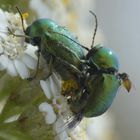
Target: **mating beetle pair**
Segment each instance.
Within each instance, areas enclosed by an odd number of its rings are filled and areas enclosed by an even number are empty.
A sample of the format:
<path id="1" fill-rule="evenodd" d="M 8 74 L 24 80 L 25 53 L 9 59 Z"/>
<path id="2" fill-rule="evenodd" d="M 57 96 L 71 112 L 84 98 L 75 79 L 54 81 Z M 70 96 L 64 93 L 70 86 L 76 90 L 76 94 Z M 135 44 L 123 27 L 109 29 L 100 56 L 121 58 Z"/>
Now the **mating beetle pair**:
<path id="1" fill-rule="evenodd" d="M 76 123 L 76 121 L 80 121 L 83 117 L 92 117 L 100 115 L 106 111 L 110 106 L 116 94 L 118 89 L 123 82 L 124 87 L 129 91 L 131 87 L 131 83 L 128 78 L 127 74 L 123 73 L 123 74 L 118 73 L 119 67 L 118 59 L 116 55 L 108 48 L 100 46 L 94 46 L 94 39 L 96 34 L 97 26 L 97 19 L 95 13 L 91 12 L 94 16 L 96 20 L 96 26 L 91 47 L 91 49 L 89 49 L 84 46 L 79 44 L 78 40 L 74 37 L 70 31 L 65 28 L 60 26 L 53 21 L 49 19 L 39 19 L 35 21 L 25 30 L 23 25 L 23 29 L 25 34 L 25 41 L 34 45 L 38 45 L 39 52 L 44 58 L 47 62 L 49 64 L 58 72 L 64 81 L 73 80 L 79 85 L 79 93 L 72 93 L 77 98 L 69 100 L 70 107 L 76 118 L 70 122 L 68 126 L 73 127 Z M 22 19 L 23 24 L 23 20 L 22 15 L 18 9 Z M 71 96 L 69 93 L 65 96 Z"/>

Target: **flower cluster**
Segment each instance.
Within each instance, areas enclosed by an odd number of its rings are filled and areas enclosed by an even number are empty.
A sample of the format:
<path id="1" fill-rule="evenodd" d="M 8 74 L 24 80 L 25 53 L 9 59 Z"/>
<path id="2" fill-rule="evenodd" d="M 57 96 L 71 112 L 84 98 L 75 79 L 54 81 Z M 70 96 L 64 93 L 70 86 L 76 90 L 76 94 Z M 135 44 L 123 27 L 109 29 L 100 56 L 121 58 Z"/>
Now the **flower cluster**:
<path id="1" fill-rule="evenodd" d="M 0 70 L 6 70 L 9 75 L 14 76 L 20 75 L 21 78 L 24 79 L 29 77 L 29 69 L 35 69 L 36 67 L 36 59 L 35 55 L 33 55 L 36 49 L 36 48 L 31 45 L 25 43 L 24 38 L 25 37 L 16 37 L 9 33 L 9 29 L 13 34 L 24 35 L 23 29 L 22 28 L 21 19 L 18 13 L 17 14 L 5 12 L 0 9 L 0 15 L 1 19 L 0 26 Z M 25 20 L 24 22 L 25 26 L 26 26 Z"/>
<path id="2" fill-rule="evenodd" d="M 61 140 L 70 140 L 70 138 L 67 133 L 66 131 L 67 127 L 67 121 L 72 114 L 67 103 L 67 101 L 61 94 L 61 78 L 57 75 L 59 74 L 53 73 L 46 81 L 42 80 L 41 79 L 40 84 L 47 98 L 50 100 L 51 104 L 44 102 L 39 105 L 39 109 L 41 113 L 42 112 L 45 118 L 45 122 L 48 124 L 53 124 L 54 126 L 54 130 L 57 134 L 57 137 Z"/>

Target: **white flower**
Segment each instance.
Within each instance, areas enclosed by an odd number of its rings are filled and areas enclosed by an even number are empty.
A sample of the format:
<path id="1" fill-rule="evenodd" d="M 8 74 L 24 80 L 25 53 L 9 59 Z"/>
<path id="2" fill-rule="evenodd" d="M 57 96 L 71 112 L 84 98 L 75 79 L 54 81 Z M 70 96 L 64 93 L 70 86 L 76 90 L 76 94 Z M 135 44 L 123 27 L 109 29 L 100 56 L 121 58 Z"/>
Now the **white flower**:
<path id="1" fill-rule="evenodd" d="M 33 46 L 25 43 L 24 38 L 22 37 L 18 37 L 11 35 L 9 35 L 8 30 L 8 28 L 15 34 L 25 35 L 22 28 L 21 19 L 18 13 L 16 14 L 5 12 L 0 9 L 0 15 L 1 19 L 0 26 L 1 31 L 0 34 L 0 70 L 6 70 L 9 75 L 14 76 L 20 75 L 21 78 L 24 79 L 29 77 L 29 69 L 36 69 L 36 60 L 35 55 L 31 55 L 36 51 L 34 50 L 38 49 Z M 24 20 L 25 26 L 27 26 L 25 22 Z M 32 54 L 31 52 L 32 49 Z"/>
<path id="2" fill-rule="evenodd" d="M 39 111 L 43 113 L 45 117 L 45 121 L 47 124 L 51 124 L 55 122 L 56 120 L 56 115 L 54 111 L 52 106 L 46 102 L 42 103 L 39 105 Z"/>
<path id="3" fill-rule="evenodd" d="M 61 91 L 61 81 L 57 74 L 53 73 L 46 81 L 42 80 L 40 82 L 41 87 L 43 90 L 45 94 L 48 99 L 51 99 L 52 96 L 55 97 L 59 96 Z"/>
<path id="4" fill-rule="evenodd" d="M 42 80 L 41 79 L 40 84 L 45 94 L 48 99 L 51 99 L 53 95 L 53 98 L 57 96 L 57 94 L 60 94 L 60 88 L 61 90 L 60 81 L 57 76 L 57 75 L 53 73 L 46 81 Z M 46 101 L 45 103 L 41 103 L 39 106 L 39 111 L 43 112 L 45 117 L 45 120 L 47 124 L 51 124 L 55 122 L 56 118 L 56 116 L 53 109 L 52 105 L 47 103 Z"/>
<path id="5" fill-rule="evenodd" d="M 43 103 L 42 102 L 39 106 L 39 111 L 44 113 L 45 118 L 45 122 L 48 124 L 52 124 L 54 125 L 54 129 L 57 134 L 57 139 L 62 140 L 71 140 L 66 131 L 65 130 L 67 126 L 64 124 L 66 123 L 68 118 L 71 113 L 68 104 L 67 106 L 67 101 L 61 94 L 61 80 L 58 74 L 53 73 L 46 81 L 42 80 L 41 79 L 40 84 L 44 92 L 44 93 L 48 99 L 52 101 L 52 104 L 48 104 L 47 102 Z M 54 109 L 55 109 L 59 110 L 55 113 L 54 114 Z M 68 114 L 68 116 L 65 115 Z M 66 117 L 65 119 L 63 118 Z"/>
<path id="6" fill-rule="evenodd" d="M 64 128 L 65 124 L 64 121 L 62 117 L 59 117 L 54 125 L 54 130 L 55 130 L 57 134 L 56 138 L 59 140 L 73 140 L 69 137 L 71 136 L 68 136 L 68 134 L 65 127 Z"/>

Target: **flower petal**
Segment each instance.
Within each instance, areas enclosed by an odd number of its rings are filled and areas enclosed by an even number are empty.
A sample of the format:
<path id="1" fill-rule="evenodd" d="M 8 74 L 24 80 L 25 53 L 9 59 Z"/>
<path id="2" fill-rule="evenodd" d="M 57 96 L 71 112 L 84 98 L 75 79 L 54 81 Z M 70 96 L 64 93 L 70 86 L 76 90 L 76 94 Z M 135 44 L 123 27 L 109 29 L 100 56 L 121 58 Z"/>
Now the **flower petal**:
<path id="1" fill-rule="evenodd" d="M 45 120 L 47 124 L 52 124 L 56 121 L 56 117 L 57 118 L 55 113 L 51 105 L 49 108 L 48 106 L 49 112 L 48 114 L 45 118 Z"/>
<path id="2" fill-rule="evenodd" d="M 24 79 L 29 77 L 29 72 L 25 64 L 21 61 L 17 59 L 15 59 L 14 62 L 15 66 L 17 70 L 17 71 L 23 80 Z"/>
<path id="3" fill-rule="evenodd" d="M 61 81 L 57 79 L 56 75 L 54 74 L 53 73 L 50 77 L 50 85 L 52 93 L 54 97 L 57 96 L 61 95 L 60 94 L 61 88 L 61 84 L 60 86 Z"/>
<path id="4" fill-rule="evenodd" d="M 46 102 L 44 102 L 40 104 L 39 107 L 40 112 L 43 112 L 45 116 L 45 120 L 47 124 L 51 124 L 55 122 L 56 120 L 56 115 L 54 111 L 52 106 Z"/>
<path id="5" fill-rule="evenodd" d="M 7 69 L 8 74 L 10 74 L 12 76 L 17 76 L 17 72 L 14 64 L 12 60 L 9 59 L 9 61 Z"/>
<path id="6" fill-rule="evenodd" d="M 56 84 L 57 82 L 58 88 L 60 91 L 61 89 L 61 80 L 59 76 L 58 75 L 58 74 L 53 73 L 54 81 Z"/>
<path id="7" fill-rule="evenodd" d="M 29 44 L 28 43 L 27 48 L 25 51 L 26 54 L 28 54 L 34 58 L 37 59 L 37 57 L 35 53 L 38 49 L 36 46 L 33 46 Z"/>
<path id="8" fill-rule="evenodd" d="M 68 135 L 66 131 L 66 124 L 64 122 L 62 117 L 59 117 L 56 122 L 54 126 L 54 128 L 58 135 L 59 134 L 58 136 L 57 134 L 57 138 L 61 140 L 71 140 L 71 139 Z"/>
<path id="9" fill-rule="evenodd" d="M 19 118 L 20 114 L 15 114 L 17 115 L 14 115 L 8 118 L 3 122 L 5 123 L 9 123 L 15 121 Z"/>
<path id="10" fill-rule="evenodd" d="M 45 95 L 46 95 L 48 99 L 51 99 L 52 96 L 49 82 L 47 79 L 48 82 L 44 81 L 45 80 L 40 80 L 40 84 L 43 91 Z"/>
<path id="11" fill-rule="evenodd" d="M 7 31 L 6 27 L 7 28 L 6 24 L 7 26 L 7 19 L 3 10 L 0 9 L 0 18 L 1 20 L 0 25 L 0 29 L 2 29 L 0 33 L 1 38 L 2 37 L 6 37 L 6 34 L 4 33 L 2 33 Z"/>
<path id="12" fill-rule="evenodd" d="M 29 55 L 25 53 L 23 57 L 22 58 L 23 62 L 30 68 L 32 69 L 36 69 L 37 62 L 34 58 Z"/>

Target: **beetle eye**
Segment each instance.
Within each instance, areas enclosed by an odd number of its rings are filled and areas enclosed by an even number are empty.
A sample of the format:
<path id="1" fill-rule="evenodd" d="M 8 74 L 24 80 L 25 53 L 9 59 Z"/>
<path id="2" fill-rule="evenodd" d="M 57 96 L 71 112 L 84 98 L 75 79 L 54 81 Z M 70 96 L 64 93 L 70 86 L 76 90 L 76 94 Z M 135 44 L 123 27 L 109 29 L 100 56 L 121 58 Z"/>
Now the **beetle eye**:
<path id="1" fill-rule="evenodd" d="M 41 37 L 33 37 L 32 41 L 31 39 L 31 44 L 35 46 L 39 46 L 41 42 Z"/>

